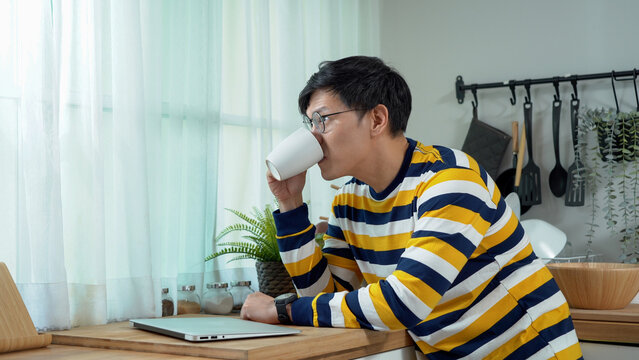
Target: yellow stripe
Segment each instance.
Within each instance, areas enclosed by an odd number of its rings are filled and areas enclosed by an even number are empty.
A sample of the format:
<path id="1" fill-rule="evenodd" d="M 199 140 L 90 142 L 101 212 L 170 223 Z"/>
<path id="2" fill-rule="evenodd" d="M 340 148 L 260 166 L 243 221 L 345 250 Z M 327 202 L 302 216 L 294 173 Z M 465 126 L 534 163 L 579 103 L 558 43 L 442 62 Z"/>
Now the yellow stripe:
<path id="1" fill-rule="evenodd" d="M 478 174 L 480 174 L 480 171 L 479 166 L 476 160 L 468 155 L 466 155 L 468 159 L 469 163 L 469 168 L 471 169 Z"/>
<path id="2" fill-rule="evenodd" d="M 432 146 L 427 146 L 417 141 L 416 150 L 418 151 L 413 152 L 412 162 L 431 162 L 442 161 L 442 157 L 439 151 Z"/>
<path id="3" fill-rule="evenodd" d="M 450 300 L 442 304 L 438 304 L 427 318 L 427 320 L 431 320 L 443 315 L 462 309 L 464 309 L 471 305 L 472 303 L 493 279 L 495 277 L 492 277 L 483 283 L 478 286 L 470 292 L 464 294 L 456 298 Z"/>
<path id="4" fill-rule="evenodd" d="M 313 255 L 309 256 L 298 261 L 293 263 L 286 263 L 285 266 L 291 276 L 298 276 L 306 274 L 312 270 L 318 263 L 322 257 L 321 252 L 318 247 L 316 247 Z"/>
<path id="5" fill-rule="evenodd" d="M 416 344 L 419 348 L 424 354 L 428 354 L 439 351 L 440 350 L 436 348 L 423 341 L 419 340 L 421 341 L 417 341 Z"/>
<path id="6" fill-rule="evenodd" d="M 465 181 L 476 183 L 488 191 L 488 189 L 479 175 L 479 174 L 470 169 L 462 168 L 450 168 L 440 171 L 434 176 L 431 179 L 428 184 L 429 187 L 448 181 L 453 180 L 458 180 L 462 179 Z"/>
<path id="7" fill-rule="evenodd" d="M 541 331 L 554 325 L 568 318 L 569 314 L 569 308 L 566 302 L 558 307 L 541 315 L 533 321 L 532 325 L 537 331 Z"/>
<path id="8" fill-rule="evenodd" d="M 313 326 L 315 327 L 319 327 L 318 321 L 318 317 L 317 304 L 318 297 L 324 294 L 323 292 L 320 292 L 317 296 L 316 295 L 312 301 L 313 321 Z"/>
<path id="9" fill-rule="evenodd" d="M 347 205 L 359 209 L 381 214 L 390 212 L 395 207 L 411 204 L 415 196 L 415 192 L 414 189 L 409 189 L 398 192 L 398 194 L 391 198 L 389 198 L 382 202 L 373 199 L 366 196 L 360 196 L 350 193 L 339 193 L 334 199 L 333 206 Z"/>
<path id="10" fill-rule="evenodd" d="M 514 296 L 518 300 L 522 298 L 538 288 L 544 284 L 552 278 L 552 275 L 546 267 L 543 267 L 520 282 L 508 290 L 510 294 Z"/>
<path id="11" fill-rule="evenodd" d="M 442 208 L 425 212 L 420 218 L 431 218 L 444 219 L 473 226 L 476 231 L 481 234 L 485 234 L 491 225 L 490 222 L 486 221 L 477 213 L 460 206 L 452 205 L 448 205 Z"/>
<path id="12" fill-rule="evenodd" d="M 363 273 L 363 276 L 366 281 L 368 284 L 372 284 L 377 282 L 381 280 L 385 280 L 385 277 L 381 277 L 371 273 Z"/>
<path id="13" fill-rule="evenodd" d="M 348 243 L 361 249 L 380 251 L 384 251 L 402 249 L 406 247 L 407 242 L 411 239 L 412 231 L 398 234 L 375 237 L 357 234 L 348 230 L 343 230 L 345 237 L 349 239 Z"/>
<path id="14" fill-rule="evenodd" d="M 346 328 L 359 328 L 361 327 L 355 316 L 352 312 L 348 306 L 346 301 L 346 297 L 343 297 L 341 304 L 341 311 L 343 315 L 344 319 L 344 323 Z"/>
<path id="15" fill-rule="evenodd" d="M 424 239 L 420 241 L 416 241 L 420 248 L 423 248 L 439 256 L 455 267 L 459 272 L 468 261 L 465 255 L 452 245 L 436 237 L 426 237 L 424 238 L 415 238 L 415 240 Z"/>
<path id="16" fill-rule="evenodd" d="M 580 358 L 583 356 L 579 343 L 578 342 L 561 351 L 556 354 L 558 360 L 572 360 Z"/>
<path id="17" fill-rule="evenodd" d="M 370 295 L 373 305 L 379 317 L 389 329 L 402 329 L 406 328 L 396 317 L 392 311 L 387 303 L 378 282 L 369 286 Z"/>
<path id="18" fill-rule="evenodd" d="M 333 254 L 324 253 L 324 256 L 327 260 L 329 265 L 331 265 L 346 269 L 360 274 L 360 270 L 357 264 L 354 260 L 349 259 Z"/>
<path id="19" fill-rule="evenodd" d="M 489 249 L 501 243 L 509 238 L 516 230 L 518 225 L 518 221 L 517 217 L 513 214 L 504 226 L 496 232 L 489 236 L 484 237 L 477 249 L 473 255 L 477 254 L 478 255 L 485 253 Z"/>
<path id="20" fill-rule="evenodd" d="M 401 270 L 395 270 L 393 273 L 401 283 L 405 286 L 411 291 L 425 304 L 430 308 L 433 309 L 441 299 L 441 295 L 438 293 L 427 284 L 422 281 L 418 278 L 413 276 L 412 275 Z"/>
<path id="21" fill-rule="evenodd" d="M 510 296 L 506 295 L 478 318 L 470 324 L 463 330 L 449 337 L 444 339 L 439 343 L 436 346 L 445 350 L 449 351 L 454 348 L 463 344 L 483 333 L 493 326 L 519 304 Z"/>
<path id="22" fill-rule="evenodd" d="M 281 236 L 277 236 L 278 239 L 282 239 L 292 237 L 297 236 L 306 232 L 310 230 L 313 226 L 313 224 L 311 224 L 305 229 L 299 232 L 293 234 Z"/>

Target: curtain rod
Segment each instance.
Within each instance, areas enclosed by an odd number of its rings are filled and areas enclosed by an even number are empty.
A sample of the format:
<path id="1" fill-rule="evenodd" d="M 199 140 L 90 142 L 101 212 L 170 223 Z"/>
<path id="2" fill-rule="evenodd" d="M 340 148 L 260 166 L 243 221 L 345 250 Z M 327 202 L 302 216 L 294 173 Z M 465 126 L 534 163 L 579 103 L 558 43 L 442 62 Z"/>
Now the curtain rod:
<path id="1" fill-rule="evenodd" d="M 558 83 L 571 81 L 573 89 L 573 97 L 576 98 L 578 94 L 576 85 L 578 81 L 598 79 L 611 78 L 618 81 L 627 80 L 635 80 L 639 74 L 637 69 L 624 71 L 615 71 L 600 73 L 581 75 L 569 75 L 544 78 L 520 80 L 513 80 L 489 83 L 465 85 L 461 75 L 456 76 L 455 89 L 456 95 L 459 105 L 464 102 L 465 91 L 470 90 L 473 94 L 475 98 L 474 104 L 477 104 L 476 95 L 476 89 L 483 89 L 505 87 L 509 87 L 511 91 L 512 96 L 510 100 L 511 104 L 515 105 L 516 101 L 515 86 L 525 86 L 528 92 L 531 85 L 546 84 L 553 84 L 558 94 Z M 618 77 L 626 77 L 628 76 L 632 77 L 628 79 L 618 79 Z"/>

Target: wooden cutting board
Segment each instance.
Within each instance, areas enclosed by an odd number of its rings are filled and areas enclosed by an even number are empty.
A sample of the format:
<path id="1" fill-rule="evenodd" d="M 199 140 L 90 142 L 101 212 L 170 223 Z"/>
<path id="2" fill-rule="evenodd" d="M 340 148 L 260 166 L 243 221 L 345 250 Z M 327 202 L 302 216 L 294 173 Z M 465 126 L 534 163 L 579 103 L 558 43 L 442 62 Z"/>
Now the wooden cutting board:
<path id="1" fill-rule="evenodd" d="M 5 263 L 0 262 L 0 353 L 44 347 L 51 343 L 52 337 L 50 334 L 38 334 L 34 326 L 31 318 L 7 267 Z"/>

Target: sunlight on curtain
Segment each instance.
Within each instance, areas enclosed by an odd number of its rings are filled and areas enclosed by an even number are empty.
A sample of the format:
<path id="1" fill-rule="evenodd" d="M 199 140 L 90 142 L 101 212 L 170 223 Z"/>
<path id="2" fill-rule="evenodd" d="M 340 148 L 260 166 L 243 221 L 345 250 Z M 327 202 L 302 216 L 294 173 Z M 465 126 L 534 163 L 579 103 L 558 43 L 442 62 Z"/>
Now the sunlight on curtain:
<path id="1" fill-rule="evenodd" d="M 160 288 L 169 287 L 171 296 L 176 300 L 178 285 L 195 284 L 199 293 L 208 281 L 256 280 L 253 264 L 249 261 L 227 263 L 225 258 L 204 263 L 203 258 L 215 249 L 211 239 L 220 228 L 238 221 L 224 207 L 249 212 L 253 206 L 262 207 L 273 200 L 265 181 L 263 160 L 273 145 L 302 124 L 297 109 L 297 95 L 320 61 L 356 54 L 378 55 L 378 3 L 373 1 L 155 1 L 22 0 L 0 2 L 0 227 L 0 261 L 7 262 L 38 329 L 62 328 L 160 314 Z M 333 192 L 314 167 L 309 173 L 305 198 L 311 200 L 312 221 L 329 212 Z"/>

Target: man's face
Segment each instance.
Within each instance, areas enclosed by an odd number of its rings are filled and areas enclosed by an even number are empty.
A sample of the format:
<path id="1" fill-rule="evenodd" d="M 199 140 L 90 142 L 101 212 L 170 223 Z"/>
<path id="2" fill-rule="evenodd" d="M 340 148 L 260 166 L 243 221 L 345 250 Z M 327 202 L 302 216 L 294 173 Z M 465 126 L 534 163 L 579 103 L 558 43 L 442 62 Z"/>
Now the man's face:
<path id="1" fill-rule="evenodd" d="M 325 156 L 318 164 L 324 179 L 331 180 L 344 176 L 353 176 L 357 177 L 358 169 L 365 165 L 363 161 L 370 138 L 369 131 L 369 120 L 365 114 L 360 121 L 358 115 L 362 112 L 352 111 L 330 116 L 326 120 L 324 133 L 312 132 L 318 138 Z M 312 95 L 305 115 L 311 117 L 314 111 L 321 115 L 350 110 L 339 98 L 338 96 L 323 90 L 317 90 Z"/>

